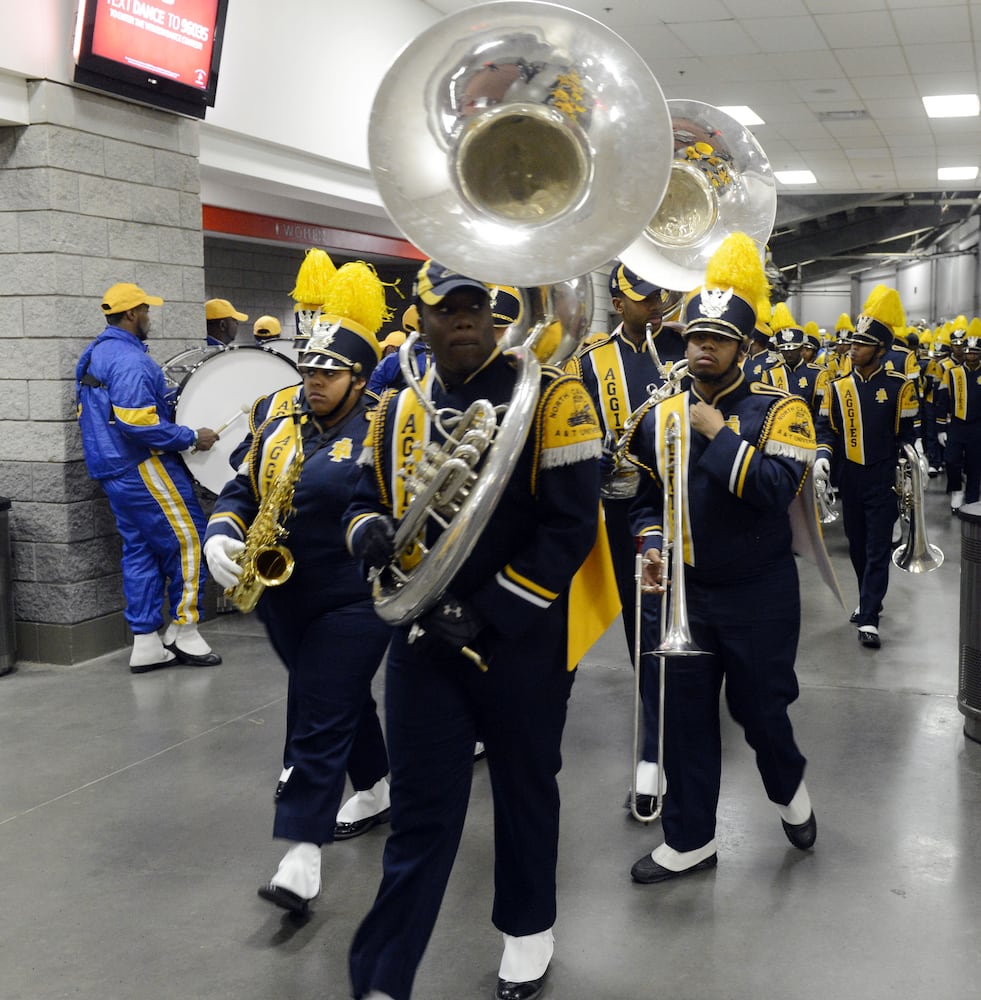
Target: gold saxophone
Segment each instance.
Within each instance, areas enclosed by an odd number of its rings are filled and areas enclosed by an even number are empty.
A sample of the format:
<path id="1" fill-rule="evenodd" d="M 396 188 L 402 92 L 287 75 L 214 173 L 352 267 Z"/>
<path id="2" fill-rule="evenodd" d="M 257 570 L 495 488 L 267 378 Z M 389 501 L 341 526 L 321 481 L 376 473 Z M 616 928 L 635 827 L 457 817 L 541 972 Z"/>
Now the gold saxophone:
<path id="1" fill-rule="evenodd" d="M 251 612 L 256 606 L 265 588 L 278 586 L 286 582 L 293 572 L 294 559 L 289 549 L 278 542 L 289 533 L 281 523 L 291 511 L 295 487 L 302 471 L 304 460 L 302 440 L 299 424 L 299 414 L 295 412 L 293 416 L 296 435 L 296 455 L 289 465 L 273 481 L 263 498 L 256 516 L 248 530 L 244 550 L 235 560 L 244 570 L 237 585 L 226 589 L 225 593 L 241 612 Z"/>

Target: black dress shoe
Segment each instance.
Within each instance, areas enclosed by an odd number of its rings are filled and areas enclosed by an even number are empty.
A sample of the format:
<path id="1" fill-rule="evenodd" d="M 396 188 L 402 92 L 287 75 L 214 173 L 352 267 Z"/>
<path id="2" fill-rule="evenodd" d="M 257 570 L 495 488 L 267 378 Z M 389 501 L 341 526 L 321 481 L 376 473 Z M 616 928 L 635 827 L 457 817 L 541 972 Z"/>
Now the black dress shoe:
<path id="1" fill-rule="evenodd" d="M 310 900 L 306 899 L 291 891 L 279 886 L 269 883 L 258 888 L 258 896 L 294 914 L 304 915 L 308 912 Z"/>
<path id="2" fill-rule="evenodd" d="M 345 840 L 360 836 L 376 826 L 389 821 L 390 810 L 386 808 L 377 814 L 352 822 L 339 822 L 334 825 L 334 840 Z"/>
<path id="3" fill-rule="evenodd" d="M 662 866 L 653 860 L 651 854 L 647 854 L 636 862 L 631 869 L 631 877 L 636 882 L 644 884 L 660 883 L 689 875 L 716 867 L 718 862 L 717 854 L 713 854 L 709 857 L 688 868 L 678 871 L 673 871 Z"/>
<path id="4" fill-rule="evenodd" d="M 657 808 L 659 798 L 655 795 L 637 793 L 635 807 L 638 814 L 642 816 L 652 816 Z M 631 819 L 636 819 L 631 811 L 630 800 L 630 794 L 629 791 L 624 802 L 624 809 L 628 810 Z"/>
<path id="5" fill-rule="evenodd" d="M 785 821 L 781 821 L 785 834 L 792 845 L 801 850 L 807 850 L 814 846 L 816 838 L 816 819 L 813 809 L 809 818 L 803 824 L 790 824 Z"/>
<path id="6" fill-rule="evenodd" d="M 858 637 L 860 642 L 863 647 L 873 649 L 877 649 L 881 648 L 881 641 L 877 631 L 871 631 L 868 629 L 860 627 L 858 631 Z"/>
<path id="7" fill-rule="evenodd" d="M 212 666 L 222 664 L 222 658 L 217 653 L 211 652 L 204 654 L 193 654 L 180 650 L 176 643 L 177 642 L 164 646 L 174 653 L 180 663 L 197 666 Z"/>
<path id="8" fill-rule="evenodd" d="M 142 664 L 130 665 L 130 672 L 134 674 L 140 674 L 152 671 L 174 665 L 181 661 L 175 656 L 169 659 L 147 664 Z"/>
<path id="9" fill-rule="evenodd" d="M 499 978 L 495 991 L 495 1000 L 534 1000 L 543 993 L 547 972 L 537 979 L 523 982 L 511 982 Z"/>

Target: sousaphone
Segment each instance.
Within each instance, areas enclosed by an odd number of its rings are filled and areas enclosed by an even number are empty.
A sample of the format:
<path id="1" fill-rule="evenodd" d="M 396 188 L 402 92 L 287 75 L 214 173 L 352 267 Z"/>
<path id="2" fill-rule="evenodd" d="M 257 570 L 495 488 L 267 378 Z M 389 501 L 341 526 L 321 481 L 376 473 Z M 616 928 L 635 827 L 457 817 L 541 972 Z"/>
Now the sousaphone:
<path id="1" fill-rule="evenodd" d="M 491 284 L 515 286 L 523 296 L 525 324 L 509 331 L 502 343 L 514 360 L 517 385 L 503 414 L 487 402 L 447 421 L 433 409 L 417 381 L 407 381 L 447 439 L 418 457 L 405 481 L 411 500 L 396 532 L 396 559 L 374 582 L 378 615 L 395 626 L 413 621 L 435 603 L 468 557 L 500 498 L 529 431 L 538 396 L 540 361 L 557 363 L 570 355 L 589 331 L 592 314 L 591 271 L 599 269 L 637 236 L 641 221 L 652 217 L 667 187 L 672 157 L 671 125 L 662 91 L 647 65 L 621 37 L 590 17 L 549 3 L 497 1 L 457 11 L 426 29 L 400 53 L 378 88 L 369 120 L 369 161 L 383 204 L 405 237 L 442 265 Z M 429 516 L 444 528 L 431 549 L 422 544 Z M 403 371 L 409 373 L 408 341 L 402 346 Z"/>
<path id="2" fill-rule="evenodd" d="M 641 233 L 619 256 L 631 270 L 664 288 L 689 291 L 702 283 L 709 258 L 731 232 L 744 232 L 756 241 L 762 254 L 771 233 L 776 215 L 776 187 L 769 161 L 752 133 L 728 114 L 713 106 L 692 100 L 668 100 L 673 136 L 673 156 L 667 192 Z"/>

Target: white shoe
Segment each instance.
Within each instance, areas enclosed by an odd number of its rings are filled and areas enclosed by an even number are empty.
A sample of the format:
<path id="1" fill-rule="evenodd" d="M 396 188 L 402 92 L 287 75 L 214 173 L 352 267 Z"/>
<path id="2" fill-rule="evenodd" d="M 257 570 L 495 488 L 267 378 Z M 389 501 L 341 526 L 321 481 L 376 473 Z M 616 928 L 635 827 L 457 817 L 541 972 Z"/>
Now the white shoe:
<path id="1" fill-rule="evenodd" d="M 298 842 L 291 847 L 280 862 L 276 873 L 269 882 L 258 890 L 259 896 L 293 913 L 306 913 L 309 903 L 321 892 L 321 849 L 319 845 L 306 842 Z"/>
<path id="2" fill-rule="evenodd" d="M 165 667 L 177 662 L 177 658 L 174 653 L 166 649 L 157 632 L 142 634 L 134 634 L 134 641 L 129 664 L 132 673 L 143 673 Z"/>
<path id="3" fill-rule="evenodd" d="M 964 491 L 962 490 L 951 492 L 951 510 L 954 511 L 958 510 L 963 505 L 964 499 Z"/>

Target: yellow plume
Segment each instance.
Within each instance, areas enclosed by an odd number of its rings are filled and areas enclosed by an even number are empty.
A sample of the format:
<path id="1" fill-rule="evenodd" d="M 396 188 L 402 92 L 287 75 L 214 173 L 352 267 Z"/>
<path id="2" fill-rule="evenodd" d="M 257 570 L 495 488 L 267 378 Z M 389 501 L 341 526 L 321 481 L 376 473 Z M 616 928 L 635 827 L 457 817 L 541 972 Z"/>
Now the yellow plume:
<path id="1" fill-rule="evenodd" d="M 295 286 L 290 294 L 295 302 L 315 306 L 323 304 L 328 284 L 336 273 L 337 269 L 326 252 L 318 248 L 312 248 L 307 250 L 297 274 Z"/>
<path id="2" fill-rule="evenodd" d="M 871 317 L 881 323 L 894 329 L 898 327 L 906 328 L 905 314 L 898 291 L 879 284 L 870 293 L 862 310 L 863 314 Z"/>
<path id="3" fill-rule="evenodd" d="M 756 307 L 760 300 L 768 296 L 769 288 L 757 244 L 745 233 L 735 232 L 726 237 L 707 263 L 705 285 L 710 287 L 723 288 L 731 287 L 740 297 Z"/>
<path id="4" fill-rule="evenodd" d="M 373 267 L 363 262 L 352 262 L 342 266 L 333 276 L 326 287 L 322 308 L 324 313 L 355 322 L 373 334 L 377 332 L 385 321 L 391 318 L 393 312 L 386 306 L 384 288 Z"/>
<path id="5" fill-rule="evenodd" d="M 774 332 L 789 328 L 800 328 L 794 319 L 789 308 L 785 302 L 780 302 L 774 307 L 772 319 L 770 325 Z"/>

